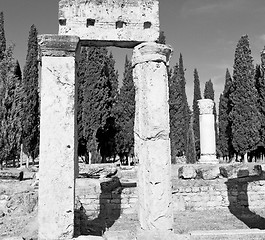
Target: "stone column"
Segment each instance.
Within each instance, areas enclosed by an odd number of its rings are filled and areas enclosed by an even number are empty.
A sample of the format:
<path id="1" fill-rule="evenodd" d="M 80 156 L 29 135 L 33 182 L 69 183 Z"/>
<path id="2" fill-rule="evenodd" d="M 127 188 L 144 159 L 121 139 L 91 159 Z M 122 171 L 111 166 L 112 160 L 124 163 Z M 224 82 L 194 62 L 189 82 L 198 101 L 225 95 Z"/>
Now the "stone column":
<path id="1" fill-rule="evenodd" d="M 170 143 L 169 134 L 169 116 L 168 93 L 168 80 L 167 67 L 172 50 L 171 48 L 165 45 L 149 42 L 141 44 L 134 48 L 132 60 L 133 70 L 133 75 L 136 91 L 136 104 L 134 133 L 135 143 L 135 155 L 139 162 L 138 175 L 139 217 L 140 225 L 143 230 L 154 230 L 163 231 L 172 230 L 173 219 L 172 212 L 171 171 Z"/>
<path id="2" fill-rule="evenodd" d="M 214 103 L 213 100 L 209 99 L 200 99 L 202 100 L 198 100 L 198 103 L 200 111 L 199 121 L 200 125 L 200 147 L 201 155 L 199 161 L 199 163 L 203 163 L 216 164 L 218 163 L 218 159 L 216 157 L 216 145 L 215 124 L 215 118 L 213 112 Z"/>
<path id="3" fill-rule="evenodd" d="M 40 154 L 39 177 L 38 223 L 38 227 L 39 240 L 69 239 L 73 237 L 74 229 L 74 209 L 75 187 L 75 176 L 77 164 L 76 108 L 75 107 L 76 96 L 75 81 L 75 59 L 79 38 L 72 36 L 44 35 L 40 35 L 38 40 L 41 51 L 41 74 L 40 93 L 41 97 L 40 124 Z"/>

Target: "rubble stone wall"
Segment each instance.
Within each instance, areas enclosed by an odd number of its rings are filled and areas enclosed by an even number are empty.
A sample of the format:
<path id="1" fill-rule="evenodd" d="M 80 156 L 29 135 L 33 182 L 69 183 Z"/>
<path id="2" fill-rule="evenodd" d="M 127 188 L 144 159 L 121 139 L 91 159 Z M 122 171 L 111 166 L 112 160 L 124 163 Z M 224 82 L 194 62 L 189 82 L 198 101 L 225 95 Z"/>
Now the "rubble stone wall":
<path id="1" fill-rule="evenodd" d="M 260 177 L 245 177 L 247 178 L 238 179 L 219 178 L 211 180 L 197 179 L 181 179 L 175 178 L 172 180 L 173 188 L 172 186 L 173 211 L 198 210 L 229 208 L 246 208 L 253 209 L 265 207 L 265 180 Z M 106 207 L 112 211 L 118 210 L 124 213 L 137 213 L 137 205 L 138 201 L 137 192 L 137 187 L 121 187 L 121 192 L 117 194 L 116 192 L 101 194 L 101 190 L 97 180 L 89 179 L 77 179 L 76 192 L 76 196 L 80 201 L 85 209 L 87 214 L 92 215 L 98 215 L 101 209 Z"/>

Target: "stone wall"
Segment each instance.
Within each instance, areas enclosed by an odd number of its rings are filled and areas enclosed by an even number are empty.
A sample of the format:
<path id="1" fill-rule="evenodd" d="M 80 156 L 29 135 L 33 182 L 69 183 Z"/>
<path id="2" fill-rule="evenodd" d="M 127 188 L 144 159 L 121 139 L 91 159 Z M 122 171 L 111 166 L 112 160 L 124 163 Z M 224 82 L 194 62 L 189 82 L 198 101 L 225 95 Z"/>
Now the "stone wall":
<path id="1" fill-rule="evenodd" d="M 113 45 L 121 47 L 135 47 L 139 42 L 156 41 L 159 36 L 159 2 L 156 0 L 143 0 L 137 1 L 133 0 L 127 1 L 122 0 L 118 1 L 104 0 L 92 0 L 88 1 L 82 0 L 61 0 L 59 3 L 59 35 L 75 35 L 80 37 L 82 44 L 86 46 L 86 40 L 94 40 L 93 44 Z"/>
<path id="2" fill-rule="evenodd" d="M 176 174 L 179 170 L 180 166 L 172 165 L 172 172 L 173 177 L 172 182 L 173 211 L 200 210 L 230 208 L 247 208 L 252 209 L 265 207 L 265 176 L 262 170 L 261 175 L 252 175 L 237 177 L 224 177 L 220 175 L 209 180 L 192 178 L 188 179 L 179 178 L 180 174 Z M 108 211 L 120 211 L 120 213 L 137 213 L 137 204 L 138 200 L 136 184 L 134 185 L 136 178 L 136 171 L 128 171 L 129 181 L 126 177 L 126 170 L 121 172 L 121 185 L 118 192 L 114 190 L 113 192 L 101 193 L 100 182 L 103 180 L 93 179 L 77 179 L 76 194 L 77 197 L 83 205 L 88 215 L 92 215 L 97 216 L 102 208 L 108 209 Z"/>

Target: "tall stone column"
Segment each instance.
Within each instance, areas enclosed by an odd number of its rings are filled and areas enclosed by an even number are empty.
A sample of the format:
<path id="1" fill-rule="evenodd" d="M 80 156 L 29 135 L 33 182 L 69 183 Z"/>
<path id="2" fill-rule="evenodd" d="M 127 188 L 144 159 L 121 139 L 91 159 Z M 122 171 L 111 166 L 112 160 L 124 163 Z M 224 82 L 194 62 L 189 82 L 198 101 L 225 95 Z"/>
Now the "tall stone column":
<path id="1" fill-rule="evenodd" d="M 69 239 L 73 237 L 74 229 L 74 209 L 75 187 L 75 175 L 77 164 L 76 119 L 76 112 L 75 63 L 76 51 L 78 46 L 79 38 L 72 36 L 44 35 L 40 35 L 38 40 L 41 51 L 41 72 L 40 93 L 41 97 L 40 124 L 40 154 L 39 177 L 38 224 L 39 240 Z"/>
<path id="2" fill-rule="evenodd" d="M 169 136 L 170 127 L 169 126 L 168 83 L 167 65 L 172 51 L 168 46 L 151 42 L 141 44 L 134 48 L 132 60 L 133 70 L 133 75 L 136 91 L 136 104 L 134 133 L 135 141 L 135 155 L 139 162 L 138 175 L 139 217 L 140 225 L 143 230 L 154 230 L 161 231 L 172 230 L 173 219 L 172 212 L 171 173 L 170 141 Z"/>
<path id="3" fill-rule="evenodd" d="M 198 100 L 198 103 L 200 111 L 199 121 L 200 125 L 200 147 L 201 155 L 199 161 L 201 163 L 217 164 L 218 163 L 218 159 L 216 157 L 216 143 L 215 124 L 215 120 L 213 112 L 214 103 L 213 100 L 209 99 L 200 99 L 202 100 Z"/>

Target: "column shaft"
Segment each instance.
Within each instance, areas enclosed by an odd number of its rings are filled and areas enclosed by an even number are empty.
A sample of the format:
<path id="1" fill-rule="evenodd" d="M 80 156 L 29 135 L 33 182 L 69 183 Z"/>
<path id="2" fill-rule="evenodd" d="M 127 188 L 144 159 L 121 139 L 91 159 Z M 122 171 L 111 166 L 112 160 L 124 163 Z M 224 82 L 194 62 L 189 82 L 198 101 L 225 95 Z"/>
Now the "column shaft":
<path id="1" fill-rule="evenodd" d="M 215 118 L 213 113 L 213 109 L 214 103 L 211 99 L 203 99 L 198 101 L 199 106 L 200 110 L 200 114 L 199 118 L 200 124 L 200 150 L 201 154 L 199 162 L 202 163 L 214 163 L 214 164 L 218 163 L 218 161 L 216 157 L 216 146 L 215 125 Z"/>
<path id="2" fill-rule="evenodd" d="M 171 159 L 170 155 L 169 122 L 168 87 L 167 63 L 172 49 L 166 46 L 154 43 L 143 43 L 135 48 L 133 54 L 133 73 L 136 91 L 136 104 L 135 127 L 135 154 L 139 161 L 138 176 L 139 215 L 140 224 L 142 229 L 147 230 L 171 230 L 173 222 L 172 210 L 171 175 Z"/>
<path id="3" fill-rule="evenodd" d="M 39 37 L 39 43 L 42 51 L 41 90 L 41 107 L 40 130 L 40 158 L 39 181 L 39 204 L 38 213 L 39 235 L 39 240 L 69 239 L 73 237 L 74 229 L 74 222 L 75 174 L 77 159 L 75 98 L 76 97 L 75 80 L 75 52 L 79 38 L 53 35 L 43 35 Z"/>

